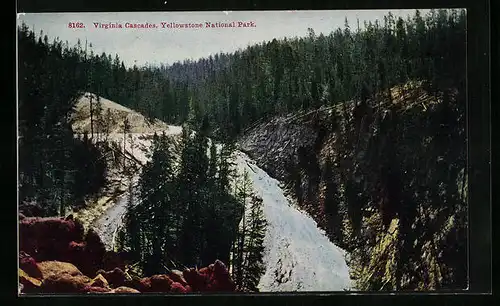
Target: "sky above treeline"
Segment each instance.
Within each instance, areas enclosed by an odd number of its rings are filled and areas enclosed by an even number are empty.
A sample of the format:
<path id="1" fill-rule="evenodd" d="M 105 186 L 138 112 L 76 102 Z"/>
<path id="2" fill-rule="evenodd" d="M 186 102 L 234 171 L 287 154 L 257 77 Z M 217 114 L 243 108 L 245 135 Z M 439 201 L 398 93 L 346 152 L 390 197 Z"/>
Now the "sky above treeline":
<path id="1" fill-rule="evenodd" d="M 34 13 L 18 14 L 18 24 L 24 23 L 39 36 L 41 30 L 51 41 L 56 37 L 72 46 L 80 39 L 83 47 L 86 41 L 92 43 L 94 52 L 99 54 L 105 52 L 113 57 L 117 54 L 127 67 L 147 65 L 170 64 L 188 59 L 195 60 L 222 52 L 226 53 L 245 48 L 250 45 L 274 39 L 307 36 L 307 28 L 312 28 L 316 34 L 328 35 L 339 27 L 343 28 L 346 17 L 352 30 L 356 30 L 358 18 L 361 28 L 365 22 L 378 20 L 383 25 L 384 16 L 390 12 L 396 17 L 406 18 L 414 15 L 415 10 L 344 10 L 324 11 L 257 11 L 207 12 L 150 12 L 84 13 Z M 233 24 L 237 27 L 207 27 L 207 23 L 216 24 Z M 129 28 L 133 24 L 146 24 L 156 27 L 150 28 Z M 189 23 L 198 27 L 182 28 L 174 27 Z M 419 10 L 424 16 L 430 10 Z M 244 23 L 251 26 L 245 27 L 237 26 Z M 86 28 L 76 28 L 81 24 Z M 120 25 L 123 28 L 112 28 Z M 70 23 L 75 23 L 70 27 Z"/>

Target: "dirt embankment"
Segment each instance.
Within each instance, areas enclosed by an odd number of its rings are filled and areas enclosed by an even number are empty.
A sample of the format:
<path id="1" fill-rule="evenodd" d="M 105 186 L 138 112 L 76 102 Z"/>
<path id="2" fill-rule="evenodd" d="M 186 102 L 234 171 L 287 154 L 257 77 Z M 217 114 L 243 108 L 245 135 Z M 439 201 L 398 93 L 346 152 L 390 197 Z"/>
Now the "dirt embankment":
<path id="1" fill-rule="evenodd" d="M 239 141 L 240 149 L 256 160 L 259 166 L 284 183 L 303 209 L 307 210 L 335 243 L 351 253 L 351 273 L 360 290 L 398 290 L 402 289 L 425 290 L 466 287 L 466 207 L 466 178 L 464 174 L 466 153 L 465 130 L 465 98 L 454 90 L 432 94 L 424 90 L 422 83 L 411 83 L 391 89 L 391 99 L 381 95 L 362 103 L 350 101 L 312 111 L 296 113 L 270 120 L 249 129 Z"/>
<path id="2" fill-rule="evenodd" d="M 160 132 L 168 129 L 168 125 L 158 120 L 150 122 L 141 114 L 117 103 L 90 93 L 85 93 L 77 103 L 72 117 L 73 121 L 73 130 L 77 133 L 91 132 L 91 105 L 90 100 L 92 100 L 92 110 L 93 131 L 97 133 L 123 133 L 123 127 L 125 119 L 128 119 L 129 128 L 128 133 L 149 133 Z M 99 112 L 97 109 L 99 102 L 102 110 Z"/>
<path id="3" fill-rule="evenodd" d="M 86 204 L 83 209 L 70 212 L 81 221 L 86 229 L 96 227 L 98 232 L 102 234 L 102 227 L 111 228 L 110 233 L 114 232 L 114 228 L 119 225 L 106 222 L 99 222 L 102 217 L 112 210 L 116 203 L 122 202 L 128 187 L 130 177 L 138 174 L 141 166 L 147 161 L 146 151 L 149 147 L 154 133 L 166 133 L 171 135 L 180 134 L 180 127 L 168 125 L 158 120 L 149 121 L 141 114 L 117 103 L 91 93 L 84 93 L 77 103 L 71 119 L 73 131 L 78 135 L 85 133 L 95 141 L 107 143 L 102 147 L 106 149 L 107 170 L 106 185 L 97 197 L 87 199 Z M 124 130 L 125 121 L 127 121 L 128 129 Z M 107 241 L 111 237 L 101 237 Z M 91 101 L 92 103 L 92 122 L 91 119 Z"/>

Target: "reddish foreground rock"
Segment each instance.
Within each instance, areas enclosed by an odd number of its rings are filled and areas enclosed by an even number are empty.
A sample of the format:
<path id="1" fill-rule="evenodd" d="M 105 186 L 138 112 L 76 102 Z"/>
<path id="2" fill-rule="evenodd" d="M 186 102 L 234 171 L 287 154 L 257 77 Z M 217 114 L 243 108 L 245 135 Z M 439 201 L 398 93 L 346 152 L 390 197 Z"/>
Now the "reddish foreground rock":
<path id="1" fill-rule="evenodd" d="M 84 243 L 79 244 L 78 246 L 74 246 L 71 250 L 67 260 L 73 262 L 87 275 L 93 277 L 97 275 L 97 271 L 102 268 L 104 257 L 106 251 L 105 247 L 97 233 L 94 230 L 90 229 L 85 236 Z"/>
<path id="2" fill-rule="evenodd" d="M 26 272 L 38 278 L 35 271 L 30 270 L 29 266 L 33 260 L 38 262 L 45 261 L 54 261 L 68 262 L 72 263 L 76 266 L 86 275 L 94 278 L 98 269 L 110 269 L 117 267 L 124 269 L 126 262 L 116 252 L 107 252 L 104 245 L 96 232 L 90 229 L 85 235 L 83 225 L 78 220 L 74 220 L 72 216 L 65 218 L 49 218 L 27 217 L 20 218 L 19 230 L 20 262 Z M 29 257 L 25 255 L 29 253 Z"/>
<path id="3" fill-rule="evenodd" d="M 90 286 L 86 286 L 79 292 L 92 293 L 111 293 L 112 291 L 112 289 L 99 287 Z"/>
<path id="4" fill-rule="evenodd" d="M 82 276 L 83 274 L 76 266 L 71 263 L 66 262 L 54 261 L 45 261 L 37 264 L 38 267 L 42 275 L 42 279 L 46 279 L 52 276 L 58 275 L 65 274 L 72 276 Z"/>
<path id="5" fill-rule="evenodd" d="M 114 287 L 118 287 L 127 285 L 130 280 L 131 282 L 131 278 L 121 269 L 117 267 L 110 271 L 99 270 L 98 272 L 100 276 L 101 274 L 105 280 L 106 278 L 106 280 L 110 286 Z"/>
<path id="6" fill-rule="evenodd" d="M 192 289 L 193 291 L 202 292 L 210 291 L 215 292 L 231 292 L 236 290 L 236 287 L 229 274 L 227 267 L 220 261 L 216 259 L 215 263 L 208 266 L 199 270 L 193 269 L 188 269 L 183 272 L 183 277 Z"/>
<path id="7" fill-rule="evenodd" d="M 19 277 L 20 291 L 23 293 L 35 293 L 40 292 L 40 287 L 42 283 L 40 280 L 30 276 L 26 272 L 21 269 L 19 269 Z"/>
<path id="8" fill-rule="evenodd" d="M 90 286 L 93 287 L 98 287 L 107 289 L 109 288 L 109 284 L 107 280 L 100 274 L 99 274 L 90 282 Z"/>
<path id="9" fill-rule="evenodd" d="M 169 276 L 173 281 L 179 283 L 184 286 L 188 284 L 184 278 L 183 274 L 184 273 L 178 270 L 172 270 Z"/>
<path id="10" fill-rule="evenodd" d="M 52 275 L 42 281 L 41 291 L 44 293 L 74 293 L 83 292 L 87 287 L 91 281 L 91 279 L 84 275 L 56 274 L 58 275 Z"/>
<path id="11" fill-rule="evenodd" d="M 42 273 L 39 268 L 34 258 L 33 258 L 28 254 L 23 251 L 20 251 L 19 256 L 19 268 L 21 269 L 29 275 L 35 278 L 40 279 L 42 278 Z"/>
<path id="12" fill-rule="evenodd" d="M 98 275 L 92 279 L 84 274 L 71 263 L 54 261 L 45 261 L 37 264 L 41 274 L 41 278 L 36 278 L 21 270 L 19 278 L 20 282 L 23 286 L 22 293 L 31 293 L 35 292 L 50 293 L 135 293 L 143 292 L 160 293 L 218 292 L 231 292 L 237 290 L 230 277 L 224 264 L 218 261 L 208 267 L 199 270 L 193 269 L 186 269 L 180 276 L 178 272 L 156 275 L 139 279 L 132 279 L 128 274 L 117 268 L 107 272 L 100 270 Z"/>
<path id="13" fill-rule="evenodd" d="M 83 226 L 80 222 L 76 221 L 71 217 L 65 218 L 49 218 L 27 217 L 20 220 L 19 225 L 19 244 L 20 250 L 28 254 L 37 261 L 52 260 L 60 260 L 63 255 L 66 251 L 70 242 L 75 241 L 79 242 L 83 240 L 84 232 Z"/>
<path id="14" fill-rule="evenodd" d="M 89 230 L 85 236 L 82 224 L 71 217 L 65 218 L 44 218 L 22 217 L 20 221 L 20 246 L 19 261 L 20 265 L 19 280 L 22 288 L 20 293 L 31 293 L 35 292 L 50 293 L 118 293 L 122 294 L 146 292 L 173 293 L 204 292 L 230 292 L 235 291 L 236 287 L 231 279 L 227 267 L 219 260 L 207 267 L 199 269 L 188 269 L 182 272 L 175 270 L 168 274 L 155 275 L 138 279 L 134 279 L 125 272 L 128 260 L 128 254 L 105 251 L 104 245 L 97 234 L 93 230 Z"/>
<path id="15" fill-rule="evenodd" d="M 125 294 L 129 293 L 139 293 L 141 292 L 137 290 L 132 288 L 122 286 L 114 289 L 109 292 L 112 293 Z"/>

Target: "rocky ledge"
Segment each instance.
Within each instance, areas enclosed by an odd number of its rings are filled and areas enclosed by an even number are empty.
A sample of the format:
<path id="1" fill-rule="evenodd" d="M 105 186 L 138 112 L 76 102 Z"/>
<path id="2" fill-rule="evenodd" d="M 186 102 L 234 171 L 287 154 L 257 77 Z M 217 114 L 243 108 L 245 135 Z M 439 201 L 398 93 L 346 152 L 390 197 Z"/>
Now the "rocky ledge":
<path id="1" fill-rule="evenodd" d="M 128 294 L 145 292 L 170 293 L 209 292 L 231 292 L 236 291 L 236 286 L 232 280 L 225 264 L 218 260 L 206 267 L 186 269 L 184 271 L 174 270 L 167 274 L 154 275 L 149 277 L 133 277 L 127 273 L 127 268 L 130 263 L 128 253 L 107 252 L 98 235 L 91 229 L 85 234 L 82 224 L 70 216 L 66 218 L 27 218 L 20 216 L 19 228 L 20 240 L 19 267 L 19 290 L 21 294 L 26 293 L 111 293 Z"/>

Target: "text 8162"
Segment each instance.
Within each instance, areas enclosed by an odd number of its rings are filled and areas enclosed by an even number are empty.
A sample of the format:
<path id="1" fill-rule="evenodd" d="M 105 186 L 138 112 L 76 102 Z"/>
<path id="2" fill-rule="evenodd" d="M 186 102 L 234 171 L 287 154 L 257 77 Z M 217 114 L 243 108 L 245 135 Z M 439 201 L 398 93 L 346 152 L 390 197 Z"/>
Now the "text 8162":
<path id="1" fill-rule="evenodd" d="M 68 28 L 85 28 L 84 24 L 81 22 L 71 22 L 68 24 Z"/>

